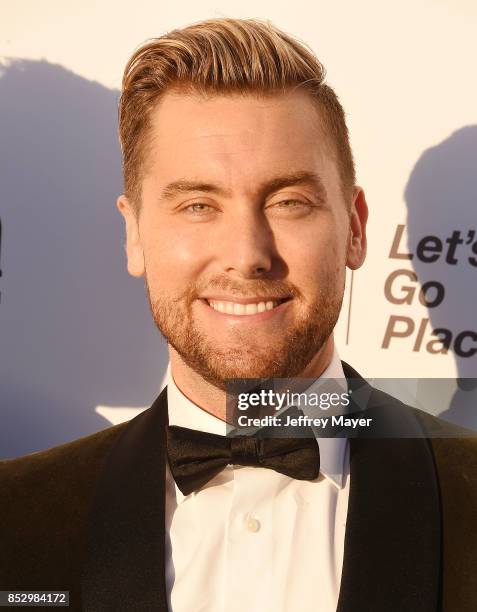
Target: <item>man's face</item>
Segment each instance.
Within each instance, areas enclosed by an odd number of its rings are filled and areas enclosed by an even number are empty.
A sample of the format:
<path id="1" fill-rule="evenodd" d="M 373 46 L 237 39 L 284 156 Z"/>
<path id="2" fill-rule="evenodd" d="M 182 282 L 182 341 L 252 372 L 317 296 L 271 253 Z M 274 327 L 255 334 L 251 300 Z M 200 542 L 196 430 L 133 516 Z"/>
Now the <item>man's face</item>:
<path id="1" fill-rule="evenodd" d="M 117 204 L 126 219 L 128 264 L 130 274 L 144 276 L 154 320 L 171 347 L 171 359 L 179 359 L 216 387 L 223 389 L 227 378 L 290 377 L 300 375 L 330 336 L 339 314 L 344 290 L 345 266 L 360 267 L 365 255 L 365 200 L 359 188 L 350 202 L 351 218 L 342 194 L 336 162 L 313 102 L 302 92 L 263 98 L 254 95 L 205 97 L 168 92 L 161 100 L 152 114 L 152 146 L 142 187 L 142 207 L 137 221 L 127 200 L 122 196 Z"/>

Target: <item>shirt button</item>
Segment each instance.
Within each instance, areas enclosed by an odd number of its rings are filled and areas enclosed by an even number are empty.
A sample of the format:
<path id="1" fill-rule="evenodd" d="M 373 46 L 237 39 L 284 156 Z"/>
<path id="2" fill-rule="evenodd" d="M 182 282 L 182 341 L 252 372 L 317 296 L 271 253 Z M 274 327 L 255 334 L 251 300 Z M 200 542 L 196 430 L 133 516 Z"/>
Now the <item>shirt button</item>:
<path id="1" fill-rule="evenodd" d="M 260 521 L 256 518 L 250 515 L 247 515 L 245 519 L 245 524 L 246 528 L 249 532 L 254 533 L 258 532 L 260 529 Z"/>

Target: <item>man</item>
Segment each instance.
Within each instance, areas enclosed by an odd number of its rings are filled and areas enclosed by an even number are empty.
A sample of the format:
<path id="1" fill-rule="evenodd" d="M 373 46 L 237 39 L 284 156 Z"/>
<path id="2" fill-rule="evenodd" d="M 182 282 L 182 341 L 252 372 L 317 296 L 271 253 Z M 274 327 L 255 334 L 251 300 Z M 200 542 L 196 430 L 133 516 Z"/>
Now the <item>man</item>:
<path id="1" fill-rule="evenodd" d="M 275 452 L 258 456 L 261 446 L 243 438 L 226 442 L 225 380 L 237 378 L 340 378 L 369 391 L 368 409 L 391 415 L 395 422 L 420 422 L 427 428 L 438 428 L 440 423 L 369 387 L 354 369 L 340 360 L 332 337 L 344 292 L 345 268 L 358 269 L 365 259 L 367 207 L 363 190 L 357 186 L 343 110 L 331 88 L 324 84 L 323 67 L 308 49 L 271 25 L 251 20 L 216 19 L 172 32 L 139 48 L 126 66 L 120 108 L 120 132 L 124 161 L 125 193 L 117 201 L 125 221 L 128 272 L 145 279 L 153 320 L 168 342 L 170 357 L 167 386 L 151 407 L 132 421 L 46 451 L 2 463 L 0 475 L 3 494 L 1 588 L 12 590 L 69 590 L 71 607 L 78 610 L 271 611 L 407 612 L 476 610 L 476 485 L 477 447 L 476 439 L 386 439 L 306 438 L 310 442 L 279 457 L 304 453 L 308 459 L 285 468 L 263 467 Z"/>

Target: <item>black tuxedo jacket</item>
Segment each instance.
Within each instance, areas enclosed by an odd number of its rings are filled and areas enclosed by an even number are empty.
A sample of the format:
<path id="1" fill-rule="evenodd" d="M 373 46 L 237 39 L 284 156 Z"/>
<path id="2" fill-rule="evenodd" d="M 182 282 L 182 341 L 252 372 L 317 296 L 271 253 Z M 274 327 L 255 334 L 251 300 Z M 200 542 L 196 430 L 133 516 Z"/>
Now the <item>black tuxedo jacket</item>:
<path id="1" fill-rule="evenodd" d="M 130 421 L 45 451 L 0 462 L 0 590 L 70 590 L 70 609 L 91 612 L 168 611 L 165 576 L 165 427 L 167 423 L 167 392 L 165 388 L 150 408 Z M 350 491 L 338 612 L 475 612 L 477 608 L 477 437 L 416 439 L 368 439 L 350 438 Z M 342 361 L 346 377 L 370 388 L 369 410 L 388 411 L 395 424 L 402 419 L 435 430 L 443 423 L 369 386 L 352 367 Z M 456 436 L 463 431 L 455 428 Z"/>

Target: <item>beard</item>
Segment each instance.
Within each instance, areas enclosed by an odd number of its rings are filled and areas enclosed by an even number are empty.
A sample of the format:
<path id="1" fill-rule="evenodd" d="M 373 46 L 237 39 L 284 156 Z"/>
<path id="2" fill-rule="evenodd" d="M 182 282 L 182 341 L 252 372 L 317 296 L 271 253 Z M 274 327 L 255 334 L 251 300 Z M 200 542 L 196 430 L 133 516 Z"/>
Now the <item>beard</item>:
<path id="1" fill-rule="evenodd" d="M 186 364 L 205 380 L 220 390 L 227 390 L 227 379 L 250 378 L 291 378 L 299 375 L 323 346 L 331 334 L 339 317 L 344 291 L 344 281 L 338 286 L 334 270 L 323 282 L 322 286 L 327 288 L 319 290 L 313 301 L 307 305 L 301 293 L 294 285 L 280 281 L 250 280 L 245 289 L 227 279 L 217 279 L 213 284 L 209 283 L 206 288 L 227 291 L 229 295 L 287 295 L 293 298 L 292 302 L 295 313 L 295 321 L 286 329 L 277 331 L 275 335 L 264 340 L 251 330 L 234 328 L 230 333 L 230 340 L 225 347 L 202 331 L 193 315 L 192 306 L 201 293 L 195 288 L 191 288 L 178 298 L 159 296 L 153 298 L 146 276 L 145 284 L 151 312 L 157 328 Z"/>

